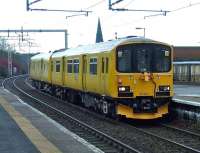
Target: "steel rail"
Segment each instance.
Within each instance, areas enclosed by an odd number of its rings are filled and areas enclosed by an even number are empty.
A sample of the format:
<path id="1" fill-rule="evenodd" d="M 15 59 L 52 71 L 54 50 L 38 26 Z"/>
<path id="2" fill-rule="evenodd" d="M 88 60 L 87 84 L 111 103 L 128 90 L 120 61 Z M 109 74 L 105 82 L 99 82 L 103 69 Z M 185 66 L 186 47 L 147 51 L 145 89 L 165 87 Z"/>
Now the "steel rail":
<path id="1" fill-rule="evenodd" d="M 155 134 L 134 126 L 131 126 L 136 130 L 146 134 L 157 138 L 168 142 L 172 144 L 174 144 L 187 150 L 190 151 L 198 153 L 200 153 L 200 150 L 197 150 L 195 149 L 182 144 L 166 138 L 159 136 Z M 129 149 L 133 149 L 134 148 L 132 148 L 121 142 L 120 142 L 117 140 L 93 128 L 80 121 L 76 119 L 74 120 L 80 122 L 80 125 L 84 125 L 83 126 L 88 128 L 92 130 L 90 131 L 94 131 L 100 134 L 101 135 L 102 135 L 108 139 L 112 140 L 112 143 L 113 141 L 119 143 L 117 142 L 121 143 L 122 147 L 123 145 L 125 146 Z M 31 98 L 32 98 L 39 102 L 40 103 L 41 103 L 54 110 L 70 118 L 73 120 L 73 117 L 72 117 L 65 113 L 49 105 L 34 97 L 30 95 L 18 87 L 16 85 L 16 84 L 14 85 L 17 90 L 18 88 L 18 90 Z M 134 151 L 139 153 L 139 151 L 134 149 L 135 150 Z M 185 130 L 183 130 L 181 129 L 182 132 L 185 132 Z M 17 78 L 13 81 L 15 82 L 17 79 Z M 187 131 L 189 133 L 194 133 L 192 132 L 191 132 Z M 197 136 L 199 136 L 198 134 Z"/>
<path id="2" fill-rule="evenodd" d="M 174 144 L 183 148 L 189 151 L 196 152 L 196 153 L 200 153 L 200 150 L 195 149 L 180 143 L 174 141 L 167 138 L 165 138 L 161 136 L 155 134 L 147 131 L 140 128 L 138 128 L 134 126 L 132 127 L 139 131 L 151 136 L 153 136 L 160 139 L 168 142 Z"/>
<path id="3" fill-rule="evenodd" d="M 187 130 L 175 127 L 170 125 L 164 124 L 163 123 L 159 125 L 161 125 L 161 126 L 175 130 L 186 133 L 187 134 L 194 135 L 192 136 L 199 137 L 200 139 L 200 134 L 195 133 Z"/>
<path id="4" fill-rule="evenodd" d="M 14 79 L 13 84 L 16 89 L 22 93 L 30 98 L 34 99 L 37 102 L 44 105 L 49 108 L 63 115 L 68 118 L 73 122 L 77 124 L 88 131 L 96 135 L 96 137 L 102 138 L 104 141 L 110 144 L 111 144 L 116 147 L 116 149 L 121 151 L 122 152 L 139 153 L 143 153 L 138 150 L 131 147 L 108 135 L 86 124 L 81 121 L 80 121 L 66 113 L 58 109 L 53 107 L 42 101 L 34 97 L 26 92 L 16 85 L 16 80 L 20 78 L 21 77 L 18 77 Z"/>
<path id="5" fill-rule="evenodd" d="M 24 77 L 29 75 L 27 74 L 22 74 L 24 75 L 19 75 L 10 77 L 3 79 L 3 81 L 1 83 L 1 87 L 5 88 L 5 82 L 10 79 L 18 77 Z"/>

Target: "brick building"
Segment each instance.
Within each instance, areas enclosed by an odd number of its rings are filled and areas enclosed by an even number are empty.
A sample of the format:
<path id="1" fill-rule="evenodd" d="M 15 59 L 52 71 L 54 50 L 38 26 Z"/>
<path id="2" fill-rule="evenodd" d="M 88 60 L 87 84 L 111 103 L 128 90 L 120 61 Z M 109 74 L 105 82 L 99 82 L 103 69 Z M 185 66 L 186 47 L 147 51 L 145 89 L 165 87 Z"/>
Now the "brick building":
<path id="1" fill-rule="evenodd" d="M 200 46 L 174 46 L 174 60 L 177 61 L 200 61 Z"/>

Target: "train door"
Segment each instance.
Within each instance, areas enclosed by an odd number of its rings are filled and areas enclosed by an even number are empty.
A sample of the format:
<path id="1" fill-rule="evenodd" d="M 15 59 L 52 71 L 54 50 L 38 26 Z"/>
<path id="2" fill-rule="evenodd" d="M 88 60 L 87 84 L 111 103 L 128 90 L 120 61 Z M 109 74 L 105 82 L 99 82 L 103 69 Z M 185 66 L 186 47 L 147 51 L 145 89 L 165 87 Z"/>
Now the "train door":
<path id="1" fill-rule="evenodd" d="M 48 61 L 48 82 L 51 83 L 52 81 L 52 61 L 51 56 Z"/>
<path id="2" fill-rule="evenodd" d="M 105 82 L 106 76 L 106 59 L 103 55 L 101 59 L 101 63 L 100 78 L 100 89 L 102 90 L 100 90 L 102 94 L 105 94 L 105 86 L 106 80 Z"/>
<path id="3" fill-rule="evenodd" d="M 40 66 L 40 70 L 39 77 L 41 81 L 43 78 L 43 72 L 44 74 L 43 69 L 43 64 L 44 62 L 42 58 L 41 61 Z"/>
<path id="4" fill-rule="evenodd" d="M 62 81 L 62 85 L 66 84 L 65 83 L 65 68 L 66 70 L 65 65 L 66 61 L 65 63 L 65 57 L 62 57 L 61 62 L 62 66 L 61 64 L 61 71 L 62 79 L 61 77 Z"/>
<path id="5" fill-rule="evenodd" d="M 53 78 L 53 74 L 54 68 L 53 59 L 51 58 L 50 62 L 51 66 L 51 70 L 50 79 L 51 85 L 53 82 L 52 83 Z"/>
<path id="6" fill-rule="evenodd" d="M 82 87 L 85 92 L 87 89 L 86 84 L 87 70 L 87 60 L 86 55 L 83 55 L 83 59 L 82 57 L 83 61 L 82 59 L 83 63 L 82 74 Z"/>
<path id="7" fill-rule="evenodd" d="M 108 93 L 108 92 L 109 88 L 108 90 L 109 78 L 109 74 L 108 76 L 109 72 L 109 58 L 107 57 L 105 57 L 105 68 L 104 72 L 105 70 L 104 79 L 104 92 L 105 94 Z"/>

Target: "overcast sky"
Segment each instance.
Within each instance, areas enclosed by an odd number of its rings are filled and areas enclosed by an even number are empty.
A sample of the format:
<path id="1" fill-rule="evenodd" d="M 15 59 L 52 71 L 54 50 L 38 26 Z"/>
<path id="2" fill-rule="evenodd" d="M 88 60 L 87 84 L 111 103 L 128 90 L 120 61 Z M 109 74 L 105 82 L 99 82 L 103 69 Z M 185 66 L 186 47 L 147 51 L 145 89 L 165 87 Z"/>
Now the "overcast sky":
<path id="1" fill-rule="evenodd" d="M 86 10 L 93 11 L 88 17 L 80 16 L 66 19 L 66 16 L 73 15 L 73 13 L 53 12 L 26 11 L 26 0 L 0 0 L 1 3 L 0 8 L 0 29 L 19 29 L 23 26 L 24 29 L 67 29 L 69 34 L 68 39 L 69 47 L 74 47 L 79 45 L 95 43 L 95 40 L 98 17 L 100 17 L 103 35 L 105 41 L 114 38 L 115 32 L 117 32 L 119 37 L 130 35 L 136 35 L 143 36 L 143 30 L 136 30 L 136 27 L 141 27 L 146 29 L 146 37 L 178 46 L 185 46 L 200 45 L 200 0 L 125 0 L 114 7 L 118 8 L 137 9 L 149 9 L 173 11 L 164 16 L 156 16 L 144 18 L 144 16 L 149 16 L 157 14 L 152 12 L 126 12 L 112 11 L 108 10 L 108 0 L 43 0 L 31 6 L 31 8 L 65 9 L 76 10 Z M 46 52 L 50 50 L 60 49 L 64 47 L 64 34 L 38 34 L 24 34 L 24 37 L 30 38 L 30 41 L 37 43 L 31 49 L 31 51 L 41 51 Z M 28 47 L 17 47 L 20 41 L 14 40 L 10 40 L 10 44 L 15 44 L 17 50 L 21 49 L 22 50 L 27 51 Z M 9 34 L 13 36 L 17 34 Z M 30 2 L 35 0 L 29 0 Z M 183 8 L 185 9 L 178 9 Z"/>

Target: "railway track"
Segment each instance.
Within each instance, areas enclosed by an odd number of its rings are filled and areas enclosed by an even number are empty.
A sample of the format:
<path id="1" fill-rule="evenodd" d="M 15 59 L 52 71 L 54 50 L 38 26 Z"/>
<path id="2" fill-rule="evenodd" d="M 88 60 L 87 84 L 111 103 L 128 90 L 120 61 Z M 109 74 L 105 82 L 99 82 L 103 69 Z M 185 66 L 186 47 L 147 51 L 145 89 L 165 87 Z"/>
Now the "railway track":
<path id="1" fill-rule="evenodd" d="M 17 78 L 15 78 L 12 86 L 10 86 L 13 90 L 13 87 L 26 96 L 32 99 L 36 102 L 50 110 L 51 110 L 51 116 L 54 115 L 62 117 L 65 121 L 65 123 L 68 123 L 67 128 L 88 141 L 102 150 L 102 152 L 109 153 L 116 153 L 120 152 L 125 153 L 141 153 L 140 151 L 133 148 L 121 142 L 114 138 L 113 138 L 106 134 L 88 125 L 64 112 L 56 108 L 51 106 L 44 102 L 34 97 L 26 92 L 16 85 L 16 82 Z M 6 81 L 3 82 L 3 86 L 5 89 L 5 85 Z M 54 113 L 56 114 L 52 114 L 52 110 Z"/>
<path id="2" fill-rule="evenodd" d="M 162 126 L 173 130 L 177 130 L 177 131 L 191 135 L 191 136 L 200 138 L 200 131 L 198 132 L 193 132 L 189 130 L 188 130 L 178 127 L 171 125 L 163 124 L 159 124 Z"/>
<path id="3" fill-rule="evenodd" d="M 167 126 L 171 126 L 182 130 L 187 131 L 194 133 L 198 135 L 200 135 L 200 124 L 197 123 L 197 122 L 189 120 L 185 120 L 181 119 L 182 120 L 174 119 L 173 121 L 167 124 Z"/>
<path id="4" fill-rule="evenodd" d="M 0 87 L 2 87 L 2 82 L 5 80 L 1 78 L 0 81 Z"/>
<path id="5" fill-rule="evenodd" d="M 116 123 L 115 121 L 101 117 L 98 117 L 102 120 L 101 124 L 97 125 L 92 124 L 91 122 L 97 122 L 92 120 L 90 121 L 91 127 L 89 124 L 89 129 L 84 126 L 87 121 L 81 121 L 81 124 L 75 121 L 78 119 L 76 117 L 75 120 L 69 119 L 70 121 L 66 118 L 71 118 L 64 115 L 66 110 L 60 110 L 61 107 L 57 104 L 53 106 L 44 102 L 48 95 L 44 95 L 40 97 L 40 99 L 34 97 L 30 98 L 31 94 L 28 99 L 33 101 L 37 101 L 37 103 L 42 102 L 39 107 L 48 107 L 56 113 L 57 113 L 57 118 L 55 114 L 51 114 L 48 116 L 54 117 L 58 121 L 65 124 L 65 127 L 71 130 L 78 135 L 82 137 L 90 142 L 94 145 L 98 147 L 105 152 L 145 152 L 154 153 L 154 152 L 158 153 L 162 152 L 162 153 L 166 152 L 175 153 L 175 152 L 180 153 L 184 153 L 193 152 L 200 153 L 200 138 L 198 134 L 172 127 L 172 126 L 162 124 L 153 126 L 148 126 L 144 127 L 129 125 L 126 123 Z M 11 90 L 17 94 L 25 97 L 29 95 L 28 93 L 35 90 L 23 83 L 24 79 L 19 78 L 14 81 L 16 86 L 9 90 Z M 18 94 L 16 92 L 14 88 L 18 88 Z M 72 124 L 68 125 L 65 123 L 69 122 Z M 61 105 L 62 101 L 58 100 Z M 35 97 L 38 94 L 34 93 Z M 87 110 L 84 111 L 87 113 Z M 26 92 L 23 91 L 26 90 Z"/>
<path id="6" fill-rule="evenodd" d="M 185 130 L 172 126 L 171 126 L 164 124 L 156 124 L 156 127 L 155 125 L 142 127 L 137 126 L 133 126 L 136 128 L 149 135 L 151 135 L 158 138 L 163 140 L 172 144 L 176 144 L 176 145 L 181 147 L 184 148 L 189 151 L 194 152 L 200 153 L 200 134 L 199 134 Z"/>

